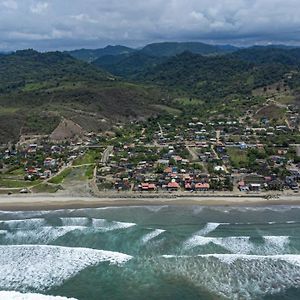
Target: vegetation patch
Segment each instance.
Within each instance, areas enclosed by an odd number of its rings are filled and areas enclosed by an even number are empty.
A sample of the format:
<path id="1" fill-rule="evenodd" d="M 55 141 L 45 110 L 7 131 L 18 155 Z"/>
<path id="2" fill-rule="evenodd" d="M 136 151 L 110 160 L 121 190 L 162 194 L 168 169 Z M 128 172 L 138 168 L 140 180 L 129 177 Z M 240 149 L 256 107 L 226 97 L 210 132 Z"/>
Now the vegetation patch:
<path id="1" fill-rule="evenodd" d="M 96 168 L 92 165 L 89 166 L 88 165 L 85 173 L 85 177 L 90 180 L 93 179 L 94 172 L 94 168 Z"/>
<path id="2" fill-rule="evenodd" d="M 5 179 L 1 178 L 0 181 L 0 188 L 23 188 L 30 187 L 34 185 L 40 183 L 37 181 L 34 182 L 21 180 Z"/>
<path id="3" fill-rule="evenodd" d="M 46 183 L 42 183 L 32 188 L 32 191 L 35 193 L 56 193 L 62 187 L 59 185 L 51 185 Z"/>
<path id="4" fill-rule="evenodd" d="M 245 166 L 248 162 L 247 151 L 232 147 L 227 149 L 227 152 L 230 158 L 231 163 L 234 168 L 237 168 Z"/>
<path id="5" fill-rule="evenodd" d="M 76 159 L 73 164 L 75 166 L 83 165 L 88 164 L 95 164 L 96 160 L 98 160 L 100 159 L 100 155 L 99 151 L 95 150 L 88 150 L 83 156 Z"/>
<path id="6" fill-rule="evenodd" d="M 69 176 L 72 170 L 71 168 L 68 168 L 64 170 L 60 173 L 49 180 L 49 183 L 55 184 L 59 184 L 63 183 L 63 182 L 67 176 Z"/>
<path id="7" fill-rule="evenodd" d="M 177 109 L 164 105 L 153 105 L 151 106 L 161 111 L 174 115 L 179 115 L 183 112 L 181 110 Z"/>
<path id="8" fill-rule="evenodd" d="M 286 110 L 285 108 L 279 107 L 278 106 L 274 104 L 267 105 L 269 106 L 264 107 L 257 112 L 256 117 L 257 118 L 262 118 L 264 117 L 274 121 L 280 121 L 280 122 L 284 121 Z"/>

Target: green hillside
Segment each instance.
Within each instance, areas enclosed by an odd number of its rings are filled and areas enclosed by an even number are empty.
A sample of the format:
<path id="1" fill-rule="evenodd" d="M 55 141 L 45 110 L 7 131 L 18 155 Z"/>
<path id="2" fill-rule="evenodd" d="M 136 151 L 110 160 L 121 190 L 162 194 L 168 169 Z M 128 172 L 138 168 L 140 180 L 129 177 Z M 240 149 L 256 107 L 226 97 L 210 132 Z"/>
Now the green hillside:
<path id="1" fill-rule="evenodd" d="M 44 54 L 31 50 L 17 52 L 0 58 L 0 143 L 18 139 L 21 134 L 49 134 L 58 124 L 62 117 L 73 120 L 80 125 L 87 131 L 96 131 L 107 130 L 116 123 L 148 116 L 160 111 L 148 104 L 158 103 L 161 98 L 160 93 L 157 89 L 138 84 L 127 83 L 116 79 L 111 75 L 87 63 L 78 60 L 64 53 L 56 52 Z"/>
<path id="2" fill-rule="evenodd" d="M 169 88 L 178 92 L 182 91 L 190 95 L 195 96 L 204 100 L 217 100 L 232 95 L 250 95 L 254 89 L 275 83 L 282 79 L 285 74 L 292 71 L 298 71 L 300 63 L 300 49 L 295 49 L 289 50 L 266 48 L 253 48 L 243 50 L 227 55 L 207 57 L 187 52 L 173 57 L 151 69 L 145 70 L 138 75 L 140 80 L 155 83 Z"/>
<path id="3" fill-rule="evenodd" d="M 104 56 L 97 59 L 92 64 L 105 70 L 117 76 L 120 76 L 126 78 L 134 78 L 137 74 L 142 72 L 148 69 L 151 69 L 167 60 L 163 57 L 157 57 L 146 55 L 141 52 L 137 52 L 132 54 L 127 55 L 109 56 Z"/>
<path id="4" fill-rule="evenodd" d="M 3 56 L 0 57 L 0 91 L 1 93 L 19 90 L 27 90 L 38 89 L 47 85 L 51 85 L 59 83 L 63 81 L 79 81 L 83 80 L 88 81 L 106 81 L 110 80 L 112 76 L 107 73 L 88 64 L 80 61 L 66 54 L 59 52 L 51 52 L 43 54 L 33 50 L 25 50 L 21 51 L 18 51 L 12 54 Z"/>

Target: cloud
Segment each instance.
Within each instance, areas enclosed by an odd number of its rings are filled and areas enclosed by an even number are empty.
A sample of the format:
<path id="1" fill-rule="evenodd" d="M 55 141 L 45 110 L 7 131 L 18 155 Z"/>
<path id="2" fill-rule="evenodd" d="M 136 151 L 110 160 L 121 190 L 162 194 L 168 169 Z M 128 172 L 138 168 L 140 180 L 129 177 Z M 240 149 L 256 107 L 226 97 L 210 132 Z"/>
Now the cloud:
<path id="1" fill-rule="evenodd" d="M 70 17 L 78 21 L 86 22 L 94 24 L 97 24 L 98 22 L 98 21 L 90 17 L 89 15 L 85 14 L 80 14 L 76 15 Z"/>
<path id="2" fill-rule="evenodd" d="M 1 2 L 2 6 L 4 6 L 6 8 L 14 10 L 18 9 L 18 3 L 16 1 L 12 0 L 6 0 Z"/>
<path id="3" fill-rule="evenodd" d="M 142 1 L 138 0 L 53 0 L 48 2 L 33 0 L 0 0 L 0 45 L 4 45 L 11 50 L 23 47 L 33 47 L 38 49 L 88 47 L 99 47 L 109 44 L 125 44 L 133 46 L 139 46 L 150 42 L 163 41 L 203 41 L 215 43 L 250 44 L 261 43 L 283 43 L 300 44 L 300 13 L 300 0 L 285 0 L 283 5 L 281 0 L 155 0 Z"/>
<path id="4" fill-rule="evenodd" d="M 34 4 L 30 7 L 30 11 L 35 14 L 40 14 L 44 13 L 47 9 L 49 5 L 47 2 L 38 2 Z"/>

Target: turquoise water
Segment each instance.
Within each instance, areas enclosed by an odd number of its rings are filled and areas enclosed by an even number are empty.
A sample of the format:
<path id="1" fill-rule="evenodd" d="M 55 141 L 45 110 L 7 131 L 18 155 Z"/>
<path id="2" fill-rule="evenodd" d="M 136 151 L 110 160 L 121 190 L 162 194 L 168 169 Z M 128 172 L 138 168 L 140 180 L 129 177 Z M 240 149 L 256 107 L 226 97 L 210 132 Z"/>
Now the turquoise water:
<path id="1" fill-rule="evenodd" d="M 115 299 L 173 299 L 300 299 L 300 208 L 286 206 L 250 208 L 163 206 L 161 207 L 131 207 L 29 212 L 0 212 L 0 291 L 7 291 L 6 295 L 13 295 L 12 290 L 26 294 L 32 293 L 84 300 Z"/>

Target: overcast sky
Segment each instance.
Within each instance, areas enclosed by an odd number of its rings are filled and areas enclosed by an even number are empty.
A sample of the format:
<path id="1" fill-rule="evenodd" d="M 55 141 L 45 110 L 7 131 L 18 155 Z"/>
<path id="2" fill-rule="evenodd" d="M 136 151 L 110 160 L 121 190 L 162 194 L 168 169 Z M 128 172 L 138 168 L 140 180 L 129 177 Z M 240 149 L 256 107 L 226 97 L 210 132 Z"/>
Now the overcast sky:
<path id="1" fill-rule="evenodd" d="M 96 48 L 110 44 L 114 45 L 121 44 L 132 46 L 141 46 L 151 42 L 166 41 L 201 41 L 220 44 L 229 43 L 237 45 L 264 44 L 271 43 L 300 44 L 300 0 L 47 0 L 0 0 L 0 50 L 11 50 L 29 48 L 44 50 L 84 48 Z"/>

